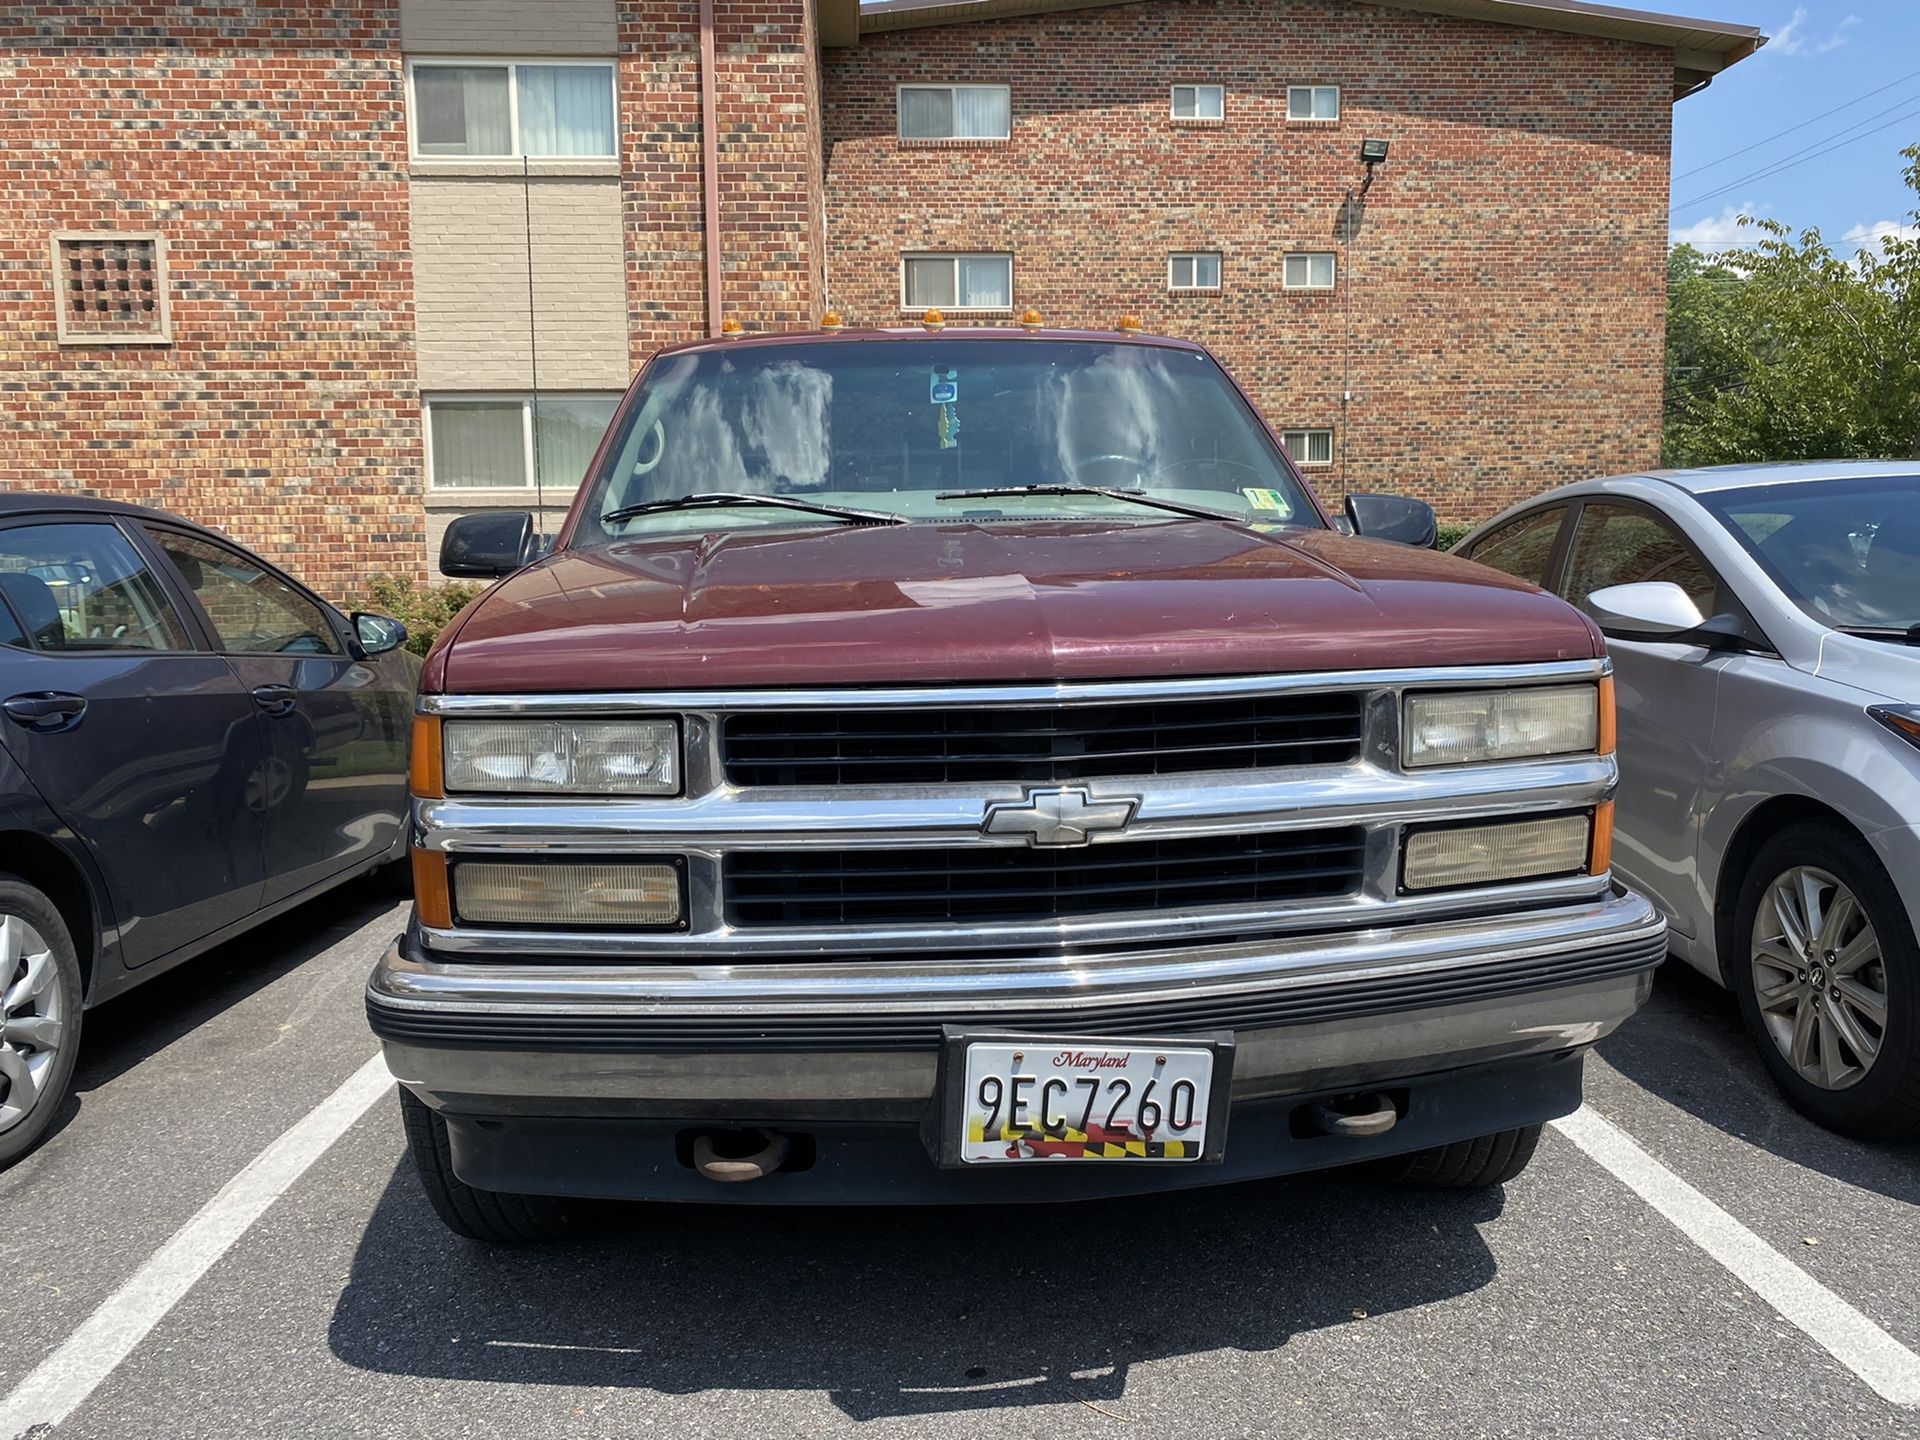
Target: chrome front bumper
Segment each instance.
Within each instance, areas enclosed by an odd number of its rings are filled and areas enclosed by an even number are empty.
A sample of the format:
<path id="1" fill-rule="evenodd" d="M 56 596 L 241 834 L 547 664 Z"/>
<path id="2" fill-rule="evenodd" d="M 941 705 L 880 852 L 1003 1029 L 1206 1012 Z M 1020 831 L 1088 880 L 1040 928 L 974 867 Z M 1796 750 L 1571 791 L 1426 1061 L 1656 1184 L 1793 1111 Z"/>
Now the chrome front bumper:
<path id="1" fill-rule="evenodd" d="M 398 1080 L 449 1116 L 614 1118 L 688 1123 L 917 1122 L 935 1091 L 937 1045 L 943 1024 L 1071 1036 L 1157 1037 L 1226 1029 L 1236 1034 L 1235 1104 L 1541 1058 L 1583 1048 L 1609 1033 L 1642 1004 L 1665 949 L 1665 923 L 1642 897 L 1616 893 L 1596 900 L 1498 916 L 1235 942 L 1028 958 L 997 952 L 846 962 L 811 960 L 723 964 L 448 961 L 404 939 L 386 953 L 368 985 L 368 1014 Z"/>

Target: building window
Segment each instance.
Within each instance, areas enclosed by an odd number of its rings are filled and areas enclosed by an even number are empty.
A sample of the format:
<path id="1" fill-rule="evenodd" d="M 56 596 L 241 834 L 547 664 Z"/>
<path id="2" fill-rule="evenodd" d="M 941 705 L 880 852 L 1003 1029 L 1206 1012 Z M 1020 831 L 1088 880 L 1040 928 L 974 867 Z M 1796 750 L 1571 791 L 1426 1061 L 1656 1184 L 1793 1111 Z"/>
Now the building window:
<path id="1" fill-rule="evenodd" d="M 920 140 L 966 139 L 975 140 L 1007 140 L 1010 135 L 1010 90 L 1008 86 L 902 85 L 898 93 L 898 133 L 901 139 Z"/>
<path id="2" fill-rule="evenodd" d="M 412 91 L 411 117 L 414 155 L 425 158 L 502 158 L 537 157 L 610 158 L 616 155 L 614 67 L 610 62 L 470 62 L 414 61 L 409 66 Z"/>
<path id="3" fill-rule="evenodd" d="M 171 339 L 163 239 L 156 233 L 60 232 L 53 236 L 52 261 L 55 271 L 57 337 L 60 344 L 168 344 Z"/>
<path id="4" fill-rule="evenodd" d="M 1335 255 L 1331 252 L 1287 254 L 1283 259 L 1283 289 L 1332 290 L 1335 284 Z"/>
<path id="5" fill-rule="evenodd" d="M 525 395 L 503 394 L 443 394 L 425 399 L 428 477 L 431 489 L 529 489 L 535 485 L 536 469 L 541 488 L 576 489 L 622 397 L 619 392 Z"/>
<path id="6" fill-rule="evenodd" d="M 903 256 L 902 269 L 903 308 L 916 311 L 931 308 L 1004 311 L 1012 309 L 1011 254 L 986 254 L 919 254 Z"/>
<path id="7" fill-rule="evenodd" d="M 1340 117 L 1340 89 L 1336 86 L 1293 86 L 1288 89 L 1288 107 L 1287 118 L 1290 122 L 1313 121 L 1323 122 L 1338 121 Z"/>
<path id="8" fill-rule="evenodd" d="M 1221 283 L 1221 255 L 1215 252 L 1173 254 L 1169 258 L 1168 286 L 1173 291 L 1217 291 Z"/>
<path id="9" fill-rule="evenodd" d="M 1282 432 L 1283 447 L 1289 457 L 1296 465 L 1304 467 L 1329 466 L 1333 461 L 1333 431 L 1329 429 L 1301 429 Z"/>
<path id="10" fill-rule="evenodd" d="M 1224 112 L 1224 87 L 1219 85 L 1173 85 L 1171 89 L 1171 115 L 1173 119 L 1196 120 L 1222 120 Z"/>

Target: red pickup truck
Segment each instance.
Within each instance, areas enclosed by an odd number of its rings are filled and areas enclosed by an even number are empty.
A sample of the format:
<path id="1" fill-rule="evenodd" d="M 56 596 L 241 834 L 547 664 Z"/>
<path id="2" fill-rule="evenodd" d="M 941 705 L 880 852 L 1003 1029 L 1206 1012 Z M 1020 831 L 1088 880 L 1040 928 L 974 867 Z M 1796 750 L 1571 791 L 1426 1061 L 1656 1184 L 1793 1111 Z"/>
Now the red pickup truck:
<path id="1" fill-rule="evenodd" d="M 413 1156 L 442 1219 L 481 1240 L 535 1239 L 574 1224 L 577 1197 L 795 1202 L 1080 1199 L 1363 1162 L 1429 1185 L 1496 1185 L 1527 1163 L 1542 1123 L 1579 1105 L 1582 1052 L 1635 1011 L 1665 950 L 1662 920 L 1608 875 L 1614 766 L 1611 680 L 1599 633 L 1570 606 L 1496 572 L 1432 553 L 1433 512 L 1421 502 L 1357 495 L 1329 516 L 1246 397 L 1203 348 L 1137 334 L 928 328 L 704 341 L 654 356 L 625 399 L 549 554 L 525 515 L 464 517 L 447 532 L 443 570 L 503 577 L 451 625 L 428 660 L 418 703 L 411 812 L 416 914 L 370 980 L 367 1009 L 397 1079 Z"/>

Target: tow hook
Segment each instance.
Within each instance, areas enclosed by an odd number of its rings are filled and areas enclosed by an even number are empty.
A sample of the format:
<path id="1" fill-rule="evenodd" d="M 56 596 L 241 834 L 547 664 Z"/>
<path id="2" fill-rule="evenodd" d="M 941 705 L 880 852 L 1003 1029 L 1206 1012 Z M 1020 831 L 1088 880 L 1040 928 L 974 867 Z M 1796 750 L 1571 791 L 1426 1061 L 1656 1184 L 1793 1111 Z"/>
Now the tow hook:
<path id="1" fill-rule="evenodd" d="M 1369 1138 L 1385 1134 L 1397 1124 L 1398 1113 L 1390 1098 L 1384 1093 L 1340 1096 L 1314 1103 L 1305 1108 L 1312 1124 L 1324 1134 L 1345 1138 Z"/>
<path id="2" fill-rule="evenodd" d="M 694 1138 L 692 1155 L 694 1167 L 703 1178 L 722 1183 L 741 1183 L 763 1178 L 777 1171 L 786 1162 L 789 1146 L 788 1136 L 776 1131 L 751 1130 L 714 1134 L 702 1133 Z M 728 1153 L 745 1149 L 758 1140 L 760 1147 L 744 1154 Z"/>

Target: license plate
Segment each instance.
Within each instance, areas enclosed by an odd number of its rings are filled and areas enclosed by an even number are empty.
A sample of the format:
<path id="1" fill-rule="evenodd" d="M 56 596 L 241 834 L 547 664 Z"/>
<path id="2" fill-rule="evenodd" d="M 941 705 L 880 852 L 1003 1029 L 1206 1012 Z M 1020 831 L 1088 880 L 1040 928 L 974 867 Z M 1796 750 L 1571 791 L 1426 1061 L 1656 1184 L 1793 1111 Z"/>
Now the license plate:
<path id="1" fill-rule="evenodd" d="M 961 1086 L 946 1108 L 958 1144 L 944 1147 L 948 1156 L 964 1165 L 1059 1161 L 1193 1162 L 1219 1159 L 1224 1130 L 1224 1102 L 1231 1043 L 1182 1041 L 1178 1043 L 996 1036 L 990 1039 L 951 1036 L 947 1083 Z"/>

